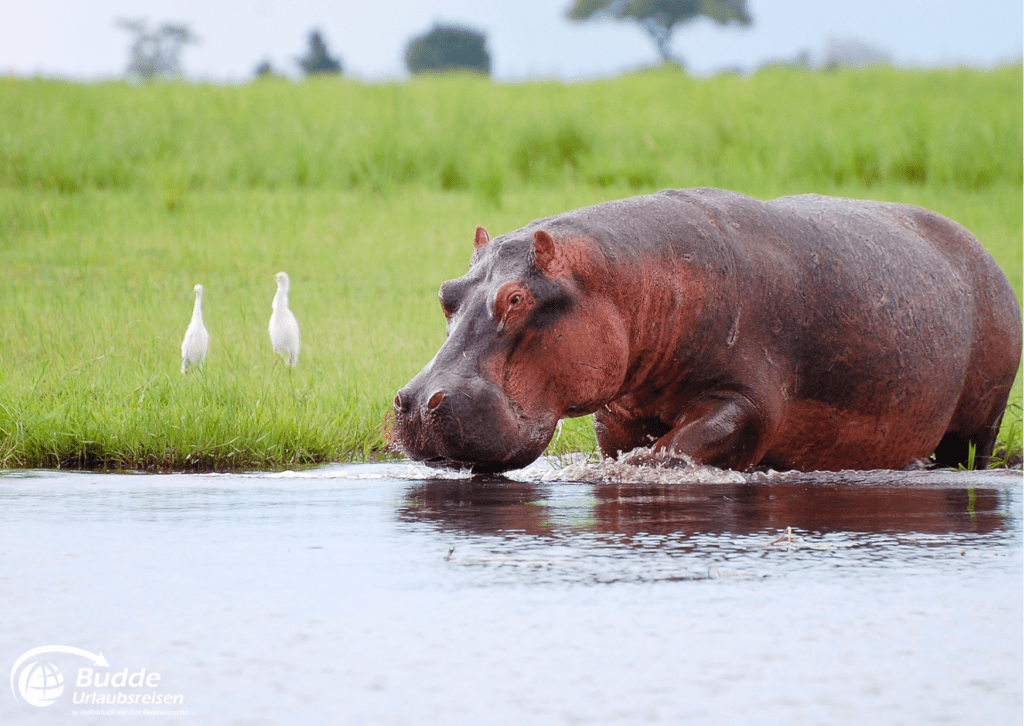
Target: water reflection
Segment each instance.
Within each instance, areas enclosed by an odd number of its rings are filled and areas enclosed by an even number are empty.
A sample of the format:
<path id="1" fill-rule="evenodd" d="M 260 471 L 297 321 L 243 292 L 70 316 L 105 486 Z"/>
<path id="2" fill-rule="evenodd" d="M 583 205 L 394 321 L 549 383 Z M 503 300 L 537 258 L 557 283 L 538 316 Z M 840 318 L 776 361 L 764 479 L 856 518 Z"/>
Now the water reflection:
<path id="1" fill-rule="evenodd" d="M 666 484 L 637 484 L 619 483 L 560 485 L 499 479 L 433 481 L 410 487 L 397 511 L 403 520 L 425 522 L 470 534 L 491 535 L 513 532 L 537 535 L 571 531 L 633 536 L 640 533 L 685 535 L 697 533 L 742 535 L 789 528 L 814 533 L 989 533 L 1006 526 L 1010 519 L 1007 490 L 999 488 L 974 488 L 828 485 L 820 483 Z"/>

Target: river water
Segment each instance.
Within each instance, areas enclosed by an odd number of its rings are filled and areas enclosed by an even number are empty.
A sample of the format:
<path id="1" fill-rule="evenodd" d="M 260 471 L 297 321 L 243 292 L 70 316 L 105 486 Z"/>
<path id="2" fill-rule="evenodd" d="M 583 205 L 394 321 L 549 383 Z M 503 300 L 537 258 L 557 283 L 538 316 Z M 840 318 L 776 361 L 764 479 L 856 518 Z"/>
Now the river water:
<path id="1" fill-rule="evenodd" d="M 5 677 L 0 713 L 3 724 L 641 724 L 1021 724 L 1024 675 L 1024 567 L 1021 472 L 836 475 L 741 475 L 704 470 L 682 474 L 622 467 L 545 462 L 507 478 L 474 479 L 404 464 L 336 465 L 299 472 L 220 475 L 152 475 L 32 472 L 0 473 L 0 671 Z"/>

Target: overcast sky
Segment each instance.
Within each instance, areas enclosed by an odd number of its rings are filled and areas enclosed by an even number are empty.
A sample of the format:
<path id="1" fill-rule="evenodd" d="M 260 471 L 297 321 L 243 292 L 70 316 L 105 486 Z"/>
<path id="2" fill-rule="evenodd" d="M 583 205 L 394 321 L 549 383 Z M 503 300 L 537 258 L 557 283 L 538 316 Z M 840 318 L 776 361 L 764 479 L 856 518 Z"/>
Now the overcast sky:
<path id="1" fill-rule="evenodd" d="M 320 28 L 333 55 L 341 57 L 346 75 L 370 81 L 407 77 L 402 56 L 408 41 L 438 23 L 463 25 L 485 33 L 495 79 L 510 81 L 545 78 L 572 80 L 609 76 L 657 62 L 655 47 L 637 25 L 609 20 L 574 25 L 563 18 L 571 0 L 238 0 L 3 0 L 0 27 L 0 75 L 37 75 L 88 80 L 121 77 L 127 64 L 130 34 L 114 25 L 117 18 L 145 18 L 155 25 L 167 22 L 185 22 L 202 40 L 181 55 L 187 77 L 212 81 L 246 81 L 260 62 L 268 59 L 276 69 L 297 76 L 296 58 L 305 52 L 310 29 Z M 748 0 L 754 24 L 751 28 L 719 27 L 708 21 L 698 21 L 675 32 L 673 48 L 694 75 L 707 75 L 723 69 L 753 70 L 769 59 L 791 59 L 804 50 L 819 60 L 830 39 L 856 39 L 886 52 L 901 66 L 947 66 L 959 64 L 984 67 L 1021 60 L 1024 8 L 1021 0 L 862 0 L 834 2 L 827 0 Z"/>

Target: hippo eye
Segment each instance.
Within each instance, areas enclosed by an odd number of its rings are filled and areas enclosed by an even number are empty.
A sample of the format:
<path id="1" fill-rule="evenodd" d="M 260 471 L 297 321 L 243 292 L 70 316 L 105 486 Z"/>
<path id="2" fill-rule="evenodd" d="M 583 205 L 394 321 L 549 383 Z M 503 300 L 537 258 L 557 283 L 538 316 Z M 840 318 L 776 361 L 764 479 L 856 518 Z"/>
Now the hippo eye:
<path id="1" fill-rule="evenodd" d="M 505 283 L 496 293 L 493 304 L 493 317 L 499 321 L 498 331 L 502 330 L 506 322 L 519 320 L 523 315 L 534 303 L 528 288 L 516 281 Z"/>

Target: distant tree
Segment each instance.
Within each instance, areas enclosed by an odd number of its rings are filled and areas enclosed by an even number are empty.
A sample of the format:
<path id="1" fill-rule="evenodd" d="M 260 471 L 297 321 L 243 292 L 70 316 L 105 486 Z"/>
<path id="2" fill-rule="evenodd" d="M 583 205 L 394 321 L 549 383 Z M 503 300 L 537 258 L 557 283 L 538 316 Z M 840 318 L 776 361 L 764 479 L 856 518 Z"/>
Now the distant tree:
<path id="1" fill-rule="evenodd" d="M 485 37 L 482 33 L 469 29 L 451 26 L 435 26 L 431 31 L 410 41 L 405 54 L 405 60 L 408 70 L 414 74 L 431 71 L 472 70 L 489 75 L 491 60 L 485 46 Z"/>
<path id="2" fill-rule="evenodd" d="M 340 59 L 332 57 L 329 53 L 325 42 L 319 30 L 312 30 L 309 36 L 309 49 L 305 57 L 298 59 L 299 64 L 306 75 L 321 74 L 342 74 L 342 64 Z"/>
<path id="3" fill-rule="evenodd" d="M 184 24 L 164 24 L 158 29 L 151 32 L 147 30 L 147 21 L 140 19 L 136 20 L 122 19 L 117 21 L 117 25 L 133 34 L 135 38 L 130 49 L 130 58 L 126 73 L 129 78 L 140 80 L 149 80 L 159 78 L 176 78 L 182 75 L 180 60 L 181 51 L 186 44 L 198 42 L 199 38 Z"/>
<path id="4" fill-rule="evenodd" d="M 826 70 L 835 70 L 842 67 L 850 67 L 870 65 L 890 65 L 892 61 L 892 55 L 886 51 L 859 40 L 830 38 L 827 43 L 822 66 Z"/>
<path id="5" fill-rule="evenodd" d="M 257 78 L 272 78 L 278 75 L 275 71 L 270 61 L 268 60 L 264 60 L 255 68 L 254 75 Z"/>
<path id="6" fill-rule="evenodd" d="M 567 12 L 568 20 L 582 23 L 597 17 L 610 16 L 617 20 L 631 20 L 641 25 L 654 42 L 663 62 L 682 64 L 681 60 L 673 56 L 670 50 L 671 36 L 675 29 L 700 17 L 707 17 L 722 26 L 734 22 L 747 27 L 753 22 L 746 8 L 746 0 L 575 0 Z"/>

